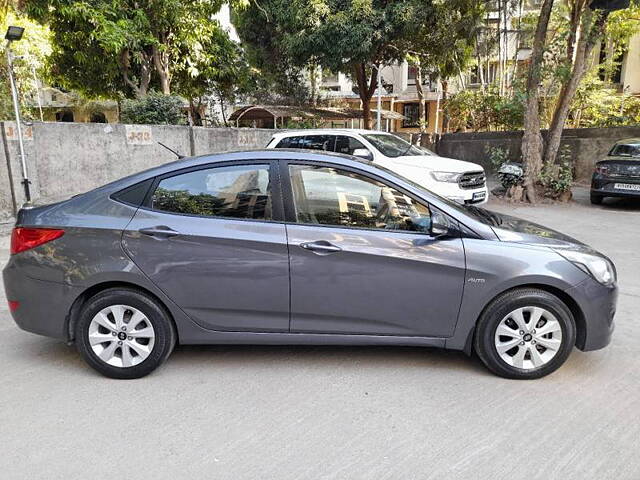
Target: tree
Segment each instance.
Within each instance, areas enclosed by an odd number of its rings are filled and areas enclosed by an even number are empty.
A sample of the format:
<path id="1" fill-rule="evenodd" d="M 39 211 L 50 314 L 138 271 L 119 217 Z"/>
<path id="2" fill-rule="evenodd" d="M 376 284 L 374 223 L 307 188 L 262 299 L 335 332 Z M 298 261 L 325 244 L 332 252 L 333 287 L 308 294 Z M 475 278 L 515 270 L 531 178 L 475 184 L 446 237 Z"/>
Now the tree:
<path id="1" fill-rule="evenodd" d="M 46 58 L 51 53 L 50 34 L 48 28 L 27 18 L 7 4 L 4 11 L 0 10 L 3 16 L 0 22 L 0 31 L 5 32 L 9 25 L 15 25 L 24 27 L 25 31 L 21 41 L 12 43 L 11 49 L 16 57 L 14 61 L 14 71 L 21 103 L 23 116 L 27 119 L 38 117 L 27 106 L 37 104 L 38 86 L 38 80 L 47 77 Z M 9 119 L 14 117 L 10 86 L 8 79 L 8 68 L 6 54 L 4 50 L 0 56 L 0 75 L 3 80 L 0 84 L 0 119 Z"/>
<path id="2" fill-rule="evenodd" d="M 472 0 L 441 3 L 432 1 L 404 0 L 391 2 L 376 0 L 365 2 L 342 0 L 292 0 L 267 0 L 236 11 L 239 35 L 254 51 L 263 52 L 261 57 L 274 59 L 273 65 L 291 66 L 290 71 L 307 67 L 311 63 L 334 72 L 344 72 L 354 79 L 357 91 L 363 106 L 363 119 L 365 128 L 371 128 L 371 111 L 370 102 L 377 86 L 377 71 L 383 65 L 404 60 L 416 43 L 416 39 L 429 37 L 430 32 L 441 28 L 437 21 L 444 8 L 448 9 L 452 18 L 467 17 L 467 8 L 477 9 L 479 1 Z M 452 42 L 457 39 L 451 36 L 448 41 Z"/>
<path id="3" fill-rule="evenodd" d="M 33 0 L 26 3 L 26 10 L 32 17 L 48 23 L 53 33 L 54 50 L 50 60 L 54 81 L 64 87 L 75 90 L 90 96 L 127 97 L 132 96 L 143 98 L 152 88 L 156 88 L 166 95 L 170 94 L 172 80 L 181 68 L 192 68 L 183 57 L 185 52 L 200 52 L 204 46 L 209 49 L 209 59 L 220 46 L 210 39 L 196 38 L 195 32 L 204 32 L 217 41 L 228 41 L 216 30 L 221 28 L 211 18 L 220 8 L 222 0 L 101 0 L 72 2 L 65 0 Z"/>
<path id="4" fill-rule="evenodd" d="M 532 203 L 536 201 L 535 184 L 543 168 L 548 171 L 554 167 L 560 146 L 561 136 L 569 115 L 572 103 L 581 82 L 589 68 L 589 61 L 607 28 L 607 21 L 611 12 L 607 10 L 593 10 L 590 6 L 607 3 L 585 0 L 566 0 L 559 8 L 564 8 L 565 22 L 553 27 L 563 35 L 556 35 L 564 45 L 560 52 L 554 51 L 554 40 L 546 37 L 554 0 L 545 0 L 537 24 L 532 55 L 529 67 L 526 92 L 527 102 L 525 117 L 525 129 L 522 141 L 522 154 L 525 167 L 524 198 Z M 551 87 L 557 88 L 546 142 L 543 143 L 540 132 L 541 124 L 539 104 L 539 87 L 543 78 L 545 52 L 548 58 L 547 62 L 553 71 Z"/>
<path id="5" fill-rule="evenodd" d="M 530 60 L 525 93 L 526 104 L 524 118 L 524 129 L 521 148 L 523 160 L 524 174 L 523 184 L 525 198 L 532 203 L 536 201 L 535 184 L 542 168 L 543 141 L 540 129 L 539 100 L 539 86 L 541 79 L 541 72 L 546 36 L 554 0 L 544 0 L 542 6 L 535 32 Z"/>
<path id="6" fill-rule="evenodd" d="M 446 104 L 448 79 L 459 75 L 467 65 L 473 53 L 476 39 L 481 27 L 480 23 L 484 10 L 482 3 L 472 0 L 451 0 L 445 3 L 434 3 L 429 28 L 420 28 L 420 34 L 410 41 L 407 59 L 417 67 L 416 88 L 420 106 L 421 132 L 427 131 L 425 120 L 426 102 L 422 86 L 424 77 L 442 81 L 443 89 L 443 100 Z M 446 127 L 448 116 L 445 109 L 445 118 L 444 123 Z"/>

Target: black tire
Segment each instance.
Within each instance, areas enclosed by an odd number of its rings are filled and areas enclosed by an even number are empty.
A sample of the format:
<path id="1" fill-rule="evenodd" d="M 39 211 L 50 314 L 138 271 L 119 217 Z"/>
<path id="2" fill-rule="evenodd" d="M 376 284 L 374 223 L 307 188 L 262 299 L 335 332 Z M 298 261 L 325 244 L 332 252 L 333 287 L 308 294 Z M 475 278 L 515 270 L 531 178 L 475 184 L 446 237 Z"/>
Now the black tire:
<path id="1" fill-rule="evenodd" d="M 84 305 L 75 326 L 75 341 L 77 348 L 84 359 L 90 366 L 107 377 L 121 379 L 133 379 L 142 377 L 147 375 L 164 363 L 173 350 L 177 337 L 173 323 L 167 311 L 155 299 L 140 291 L 128 288 L 112 288 L 103 291 L 90 298 Z M 89 342 L 89 327 L 93 318 L 102 310 L 113 305 L 125 305 L 133 307 L 145 315 L 153 328 L 155 337 L 152 349 L 147 358 L 139 364 L 128 367 L 116 366 L 111 365 L 100 359 L 93 350 Z"/>
<path id="2" fill-rule="evenodd" d="M 521 288 L 506 292 L 497 297 L 486 307 L 477 324 L 474 341 L 474 346 L 476 353 L 489 370 L 502 377 L 513 379 L 536 379 L 549 374 L 557 369 L 565 362 L 572 350 L 575 343 L 576 333 L 575 321 L 569 308 L 557 297 L 545 291 L 533 288 Z M 495 342 L 495 333 L 500 323 L 507 315 L 520 307 L 540 307 L 545 309 L 556 317 L 562 330 L 562 338 L 560 346 L 555 356 L 542 366 L 530 369 L 521 369 L 507 363 L 498 353 Z"/>
<path id="3" fill-rule="evenodd" d="M 590 195 L 590 203 L 594 205 L 601 205 L 604 197 L 601 195 L 600 195 L 592 193 Z"/>

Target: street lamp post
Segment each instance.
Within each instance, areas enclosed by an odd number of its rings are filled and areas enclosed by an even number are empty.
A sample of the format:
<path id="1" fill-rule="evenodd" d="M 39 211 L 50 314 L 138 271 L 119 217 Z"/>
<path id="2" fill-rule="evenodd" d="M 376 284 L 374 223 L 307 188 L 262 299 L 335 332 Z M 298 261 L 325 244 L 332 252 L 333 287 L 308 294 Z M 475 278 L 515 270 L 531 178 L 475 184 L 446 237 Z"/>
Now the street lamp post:
<path id="1" fill-rule="evenodd" d="M 6 33 L 5 38 L 7 41 L 7 47 L 6 45 L 9 76 L 11 87 L 12 96 L 15 114 L 16 126 L 19 144 L 19 148 L 21 160 L 22 174 L 23 179 L 21 183 L 23 184 L 24 188 L 26 202 L 31 202 L 31 197 L 27 169 L 26 158 L 22 133 L 22 129 L 18 93 L 17 87 L 13 71 L 13 55 L 11 51 L 11 42 L 18 41 L 22 38 L 24 28 L 16 26 L 9 26 Z"/>

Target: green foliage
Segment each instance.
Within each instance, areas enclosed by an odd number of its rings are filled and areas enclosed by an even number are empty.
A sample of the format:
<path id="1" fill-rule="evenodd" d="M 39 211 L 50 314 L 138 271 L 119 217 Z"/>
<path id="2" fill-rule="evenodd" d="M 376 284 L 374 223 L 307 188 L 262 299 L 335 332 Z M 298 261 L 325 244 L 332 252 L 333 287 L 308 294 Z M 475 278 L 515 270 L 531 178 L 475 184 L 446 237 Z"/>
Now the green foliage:
<path id="1" fill-rule="evenodd" d="M 621 94 L 598 78 L 594 70 L 582 83 L 576 94 L 572 106 L 571 115 L 572 127 L 597 127 L 634 126 L 640 124 L 640 98 L 625 93 Z"/>
<path id="2" fill-rule="evenodd" d="M 508 148 L 496 147 L 492 147 L 491 145 L 487 144 L 484 149 L 493 171 L 496 171 L 505 163 L 509 161 L 510 157 L 510 151 Z"/>
<path id="3" fill-rule="evenodd" d="M 141 99 L 136 99 L 132 100 L 126 99 L 122 102 L 121 115 L 121 122 L 128 124 L 145 124 L 158 125 L 163 124 L 176 125 L 185 123 L 185 118 L 182 111 L 183 101 L 180 97 L 152 93 Z"/>
<path id="4" fill-rule="evenodd" d="M 565 144 L 560 149 L 556 163 L 552 165 L 545 164 L 539 176 L 539 181 L 543 187 L 545 187 L 549 193 L 548 196 L 555 198 L 566 192 L 570 191 L 573 181 L 573 156 L 570 146 Z"/>
<path id="5" fill-rule="evenodd" d="M 153 88 L 169 93 L 174 77 L 186 92 L 204 89 L 203 78 L 214 78 L 225 69 L 230 58 L 235 59 L 237 50 L 221 27 L 211 19 L 221 6 L 221 0 L 102 0 L 70 2 L 66 0 L 33 0 L 26 3 L 26 11 L 35 18 L 48 22 L 53 33 L 53 52 L 50 59 L 53 80 L 60 86 L 78 91 L 87 96 L 121 97 L 144 96 Z"/>
<path id="6" fill-rule="evenodd" d="M 380 0 L 358 1 L 330 0 L 267 0 L 251 3 L 248 7 L 235 10 L 234 21 L 239 35 L 246 46 L 252 64 L 262 73 L 282 82 L 284 86 L 300 82 L 302 69 L 312 64 L 334 72 L 342 72 L 353 76 L 362 95 L 369 98 L 373 92 L 371 78 L 375 73 L 375 65 L 404 60 L 410 54 L 418 54 L 425 65 L 447 74 L 463 63 L 461 59 L 470 51 L 474 28 L 482 13 L 482 2 L 475 0 L 452 0 L 448 2 L 405 0 L 390 2 Z"/>
<path id="7" fill-rule="evenodd" d="M 27 120 L 37 118 L 35 109 L 29 107 L 37 104 L 37 91 L 38 85 L 36 77 L 40 79 L 47 78 L 46 57 L 51 53 L 50 36 L 48 28 L 10 9 L 0 22 L 0 31 L 5 32 L 9 24 L 25 27 L 25 31 L 22 39 L 17 42 L 13 42 L 11 47 L 15 56 L 14 63 L 14 73 L 17 80 L 20 100 L 22 108 L 22 116 Z M 2 80 L 0 84 L 0 120 L 13 119 L 14 114 L 10 88 L 6 52 L 3 48 L 0 57 L 0 76 Z"/>
<path id="8" fill-rule="evenodd" d="M 463 129 L 468 129 L 476 131 L 489 130 L 514 130 L 521 129 L 523 125 L 524 105 L 521 92 L 517 91 L 510 96 L 500 96 L 497 86 L 492 85 L 484 90 L 463 90 L 448 98 L 444 108 L 450 119 L 450 128 L 454 130 Z"/>

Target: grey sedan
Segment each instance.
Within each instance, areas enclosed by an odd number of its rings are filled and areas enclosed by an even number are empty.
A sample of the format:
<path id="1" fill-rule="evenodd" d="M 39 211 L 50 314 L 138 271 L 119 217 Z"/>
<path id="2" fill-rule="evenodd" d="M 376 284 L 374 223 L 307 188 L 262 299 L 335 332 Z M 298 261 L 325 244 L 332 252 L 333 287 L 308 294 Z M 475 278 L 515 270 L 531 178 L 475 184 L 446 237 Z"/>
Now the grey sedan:
<path id="1" fill-rule="evenodd" d="M 140 378 L 165 362 L 176 344 L 287 344 L 428 346 L 475 352 L 490 370 L 504 377 L 530 379 L 551 373 L 565 361 L 574 345 L 583 350 L 600 349 L 610 343 L 617 293 L 615 268 L 609 259 L 574 239 L 541 226 L 479 208 L 452 203 L 391 172 L 355 157 L 297 150 L 268 150 L 211 155 L 185 159 L 137 174 L 60 203 L 20 210 L 12 237 L 11 258 L 2 273 L 10 310 L 17 324 L 24 330 L 75 343 L 82 356 L 95 370 L 114 378 Z"/>

